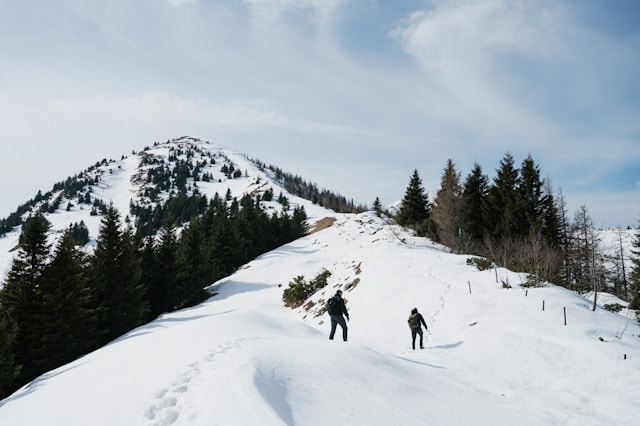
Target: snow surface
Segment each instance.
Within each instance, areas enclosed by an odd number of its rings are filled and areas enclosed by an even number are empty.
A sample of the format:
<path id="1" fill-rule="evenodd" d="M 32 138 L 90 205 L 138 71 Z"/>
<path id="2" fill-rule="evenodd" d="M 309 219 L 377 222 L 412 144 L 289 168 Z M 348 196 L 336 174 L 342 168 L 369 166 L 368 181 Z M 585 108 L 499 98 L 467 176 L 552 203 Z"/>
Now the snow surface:
<path id="1" fill-rule="evenodd" d="M 199 306 L 162 316 L 94 352 L 38 378 L 0 403 L 0 425 L 467 425 L 636 425 L 640 409 L 640 331 L 637 321 L 599 308 L 593 313 L 589 301 L 565 289 L 551 285 L 527 290 L 520 287 L 523 276 L 501 269 L 480 272 L 466 263 L 467 257 L 452 254 L 427 240 L 411 236 L 370 213 L 338 216 L 334 225 L 263 255 L 210 288 L 217 294 Z M 325 268 L 331 272 L 328 285 L 297 310 L 283 307 L 282 292 L 297 275 L 311 280 Z M 328 340 L 328 315 L 321 314 L 323 302 L 339 288 L 343 289 L 350 315 L 348 342 Z M 407 318 L 414 305 L 424 314 L 428 327 L 424 350 L 412 351 Z"/>

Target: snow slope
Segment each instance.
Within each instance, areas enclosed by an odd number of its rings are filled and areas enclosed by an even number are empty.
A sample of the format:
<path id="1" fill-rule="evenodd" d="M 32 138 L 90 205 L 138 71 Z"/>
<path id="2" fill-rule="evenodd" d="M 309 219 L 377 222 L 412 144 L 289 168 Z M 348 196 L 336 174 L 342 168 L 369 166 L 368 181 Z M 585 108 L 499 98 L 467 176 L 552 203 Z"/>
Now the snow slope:
<path id="1" fill-rule="evenodd" d="M 449 253 L 425 239 L 415 238 L 370 213 L 340 216 L 333 226 L 267 253 L 211 287 L 217 294 L 197 307 L 165 315 L 129 333 L 101 349 L 46 374 L 0 402 L 0 424 L 4 426 L 33 425 L 269 425 L 629 425 L 636 424 L 640 409 L 640 340 L 639 325 L 626 317 L 599 309 L 592 313 L 588 300 L 556 286 L 525 290 L 519 286 L 522 276 L 502 269 L 481 272 L 466 263 L 467 257 Z M 327 314 L 320 314 L 323 303 L 338 287 L 343 289 L 350 315 L 348 342 L 328 340 Z M 310 281 L 324 269 L 330 270 L 329 285 L 310 298 L 304 306 L 295 310 L 282 306 L 282 291 L 298 275 Z M 423 313 L 430 329 L 425 335 L 425 350 L 411 350 L 407 316 L 414 305 Z M 505 281 L 513 288 L 502 288 Z"/>

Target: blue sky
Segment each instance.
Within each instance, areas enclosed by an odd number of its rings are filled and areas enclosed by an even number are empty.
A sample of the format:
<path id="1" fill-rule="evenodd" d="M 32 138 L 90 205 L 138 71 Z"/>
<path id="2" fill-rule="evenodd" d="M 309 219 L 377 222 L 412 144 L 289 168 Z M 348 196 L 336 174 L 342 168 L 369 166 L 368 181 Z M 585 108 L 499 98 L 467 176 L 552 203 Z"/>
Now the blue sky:
<path id="1" fill-rule="evenodd" d="M 451 158 L 464 179 L 476 161 L 491 179 L 507 151 L 520 163 L 529 153 L 566 199 L 570 214 L 585 204 L 598 226 L 636 226 L 640 217 L 640 2 L 630 0 L 540 1 L 481 0 L 384 1 L 380 0 L 202 0 L 0 1 L 0 137 L 2 141 L 0 215 L 4 217 L 32 196 L 103 158 L 119 158 L 152 143 L 186 135 L 217 142 L 369 205 L 378 196 L 384 204 L 402 198 L 414 168 L 419 172 L 428 194 L 435 195 L 446 160 Z"/>

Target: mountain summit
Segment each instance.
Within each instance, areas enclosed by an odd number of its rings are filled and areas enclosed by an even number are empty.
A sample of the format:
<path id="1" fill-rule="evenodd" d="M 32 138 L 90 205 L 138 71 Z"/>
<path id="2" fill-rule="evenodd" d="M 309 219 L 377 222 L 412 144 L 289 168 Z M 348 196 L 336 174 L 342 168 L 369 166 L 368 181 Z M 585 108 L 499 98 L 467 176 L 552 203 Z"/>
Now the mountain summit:
<path id="1" fill-rule="evenodd" d="M 282 205 L 275 200 L 281 193 L 289 199 L 290 207 L 303 206 L 311 223 L 333 212 L 320 206 L 325 205 L 335 210 L 360 211 L 364 209 L 352 205 L 342 196 L 318 188 L 296 176 L 292 176 L 274 166 L 268 166 L 247 158 L 228 147 L 185 136 L 152 146 L 119 160 L 102 160 L 62 182 L 56 183 L 51 190 L 43 194 L 39 192 L 33 199 L 21 206 L 8 218 L 2 220 L 0 231 L 0 274 L 5 275 L 12 258 L 11 252 L 17 246 L 20 228 L 23 220 L 40 211 L 50 223 L 50 232 L 54 237 L 74 225 L 81 224 L 87 228 L 89 250 L 99 231 L 102 214 L 110 204 L 144 235 L 154 233 L 161 227 L 164 214 L 171 213 L 178 223 L 188 223 L 191 215 L 201 213 L 207 207 L 207 203 L 216 196 L 229 200 L 233 198 L 240 199 L 243 195 L 262 196 L 266 208 L 273 212 L 281 210 Z M 297 196 L 296 192 L 304 194 L 307 199 Z M 162 216 L 159 207 L 165 207 Z M 179 203 L 190 197 L 189 202 Z"/>

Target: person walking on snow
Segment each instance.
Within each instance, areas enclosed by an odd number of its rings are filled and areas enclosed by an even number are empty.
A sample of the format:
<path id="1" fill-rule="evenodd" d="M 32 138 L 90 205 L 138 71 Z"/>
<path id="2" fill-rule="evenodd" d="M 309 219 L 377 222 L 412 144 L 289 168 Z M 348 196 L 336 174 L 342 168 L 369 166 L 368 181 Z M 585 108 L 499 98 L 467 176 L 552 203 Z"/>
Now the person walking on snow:
<path id="1" fill-rule="evenodd" d="M 415 306 L 412 310 L 408 320 L 408 323 L 411 330 L 412 338 L 412 344 L 413 350 L 415 350 L 416 336 L 419 335 L 420 337 L 420 349 L 424 349 L 423 344 L 423 332 L 421 326 L 422 324 L 428 331 L 428 328 L 422 315 L 418 311 L 418 310 Z"/>
<path id="2" fill-rule="evenodd" d="M 328 300 L 328 308 L 327 310 L 331 319 L 331 329 L 329 339 L 333 340 L 338 323 L 342 329 L 343 340 L 347 342 L 347 325 L 343 316 L 343 313 L 346 318 L 346 321 L 349 321 L 349 316 L 342 298 L 342 290 L 337 290 L 336 294 Z"/>

